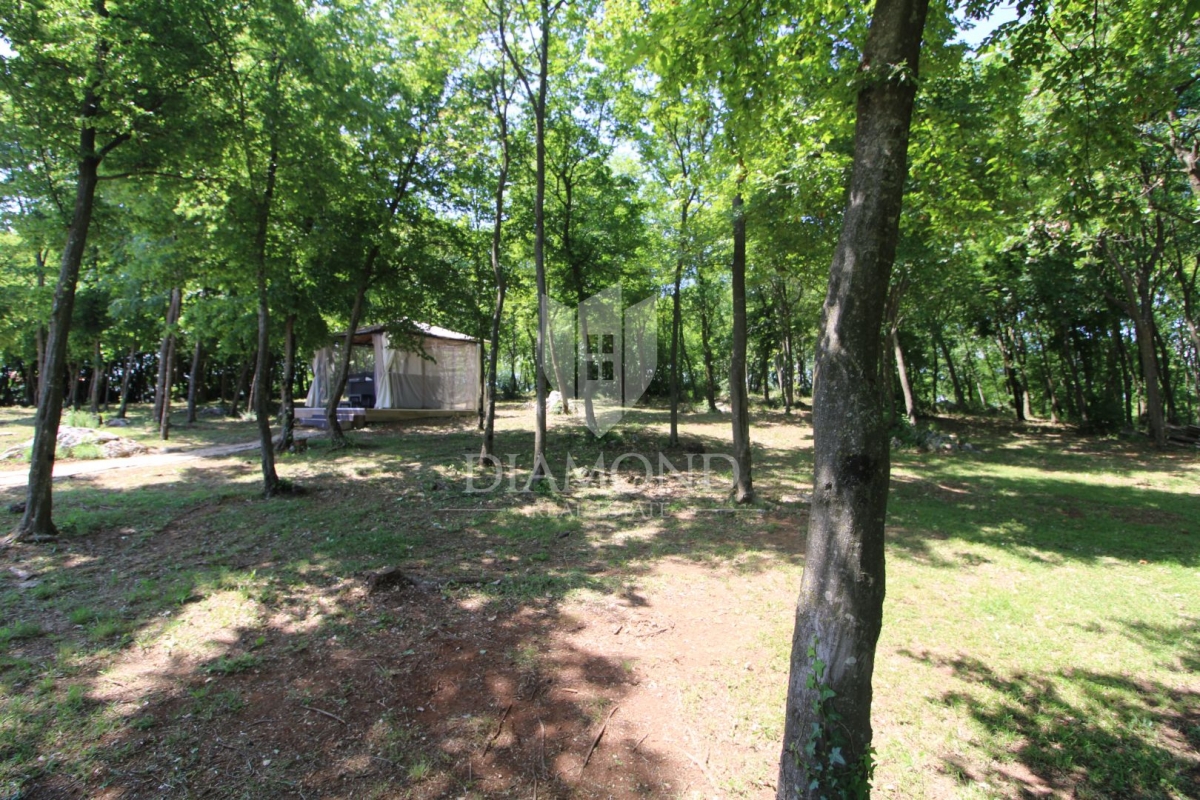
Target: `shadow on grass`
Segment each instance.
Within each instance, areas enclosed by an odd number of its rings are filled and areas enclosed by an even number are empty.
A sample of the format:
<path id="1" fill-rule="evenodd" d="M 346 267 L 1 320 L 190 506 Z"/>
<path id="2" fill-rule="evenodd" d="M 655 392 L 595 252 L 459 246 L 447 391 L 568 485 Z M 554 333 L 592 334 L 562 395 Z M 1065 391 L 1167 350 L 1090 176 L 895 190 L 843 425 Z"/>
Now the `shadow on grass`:
<path id="1" fill-rule="evenodd" d="M 86 796 L 113 787 L 134 798 L 217 788 L 218 793 L 391 792 L 407 788 L 423 796 L 531 792 L 536 781 L 547 796 L 603 791 L 620 797 L 665 791 L 678 769 L 615 718 L 606 758 L 581 766 L 601 723 L 637 678 L 622 663 L 551 639 L 575 623 L 560 611 L 564 598 L 576 591 L 593 592 L 629 609 L 647 604 L 638 582 L 663 559 L 713 560 L 745 574 L 801 563 L 805 508 L 773 501 L 807 481 L 809 452 L 755 446 L 756 480 L 766 500 L 746 510 L 733 507 L 720 483 L 730 475 L 723 459 L 712 460 L 712 485 L 646 478 L 636 458 L 611 467 L 621 453 L 644 454 L 657 472 L 659 451 L 681 469 L 691 456 L 729 453 L 728 437 L 685 431 L 680 448 L 668 448 L 661 414 L 633 412 L 623 429 L 598 441 L 578 425 L 554 425 L 547 456 L 561 483 L 568 453 L 583 470 L 571 495 L 521 491 L 466 492 L 466 454 L 477 453 L 477 434 L 469 424 L 415 425 L 357 435 L 358 447 L 331 453 L 315 438 L 306 453 L 279 459 L 308 494 L 270 502 L 259 499 L 256 457 L 250 453 L 213 464 L 196 463 L 162 482 L 114 491 L 93 475 L 57 485 L 56 509 L 68 536 L 51 548 L 21 547 L 7 555 L 35 574 L 35 585 L 18 588 L 8 575 L 0 602 L 4 617 L 29 622 L 0 657 L 4 713 L 0 728 L 0 789 Z M 1153 535 L 1170 516 L 1143 527 L 1114 517 L 1113 507 L 1200 518 L 1195 496 L 1103 489 L 1104 511 L 1086 517 L 1099 488 L 1050 478 L 1031 481 L 983 476 L 968 483 L 898 482 L 893 491 L 894 550 L 919 558 L 927 535 L 1018 546 L 1030 560 L 1114 557 L 1195 563 L 1196 542 L 1188 538 L 1179 552 Z M 443 585 L 442 591 L 366 592 L 365 573 L 389 566 Z M 209 624 L 226 632 L 203 657 L 179 657 L 167 643 Z M 497 451 L 518 454 L 514 485 L 526 483 L 533 437 L 526 431 L 500 430 Z M 1013 706 L 1055 685 L 994 677 L 998 694 Z M 607 472 L 593 485 L 582 479 L 602 455 Z M 1169 636 L 1171 632 L 1130 627 L 1130 636 Z M 108 663 L 132 672 L 128 681 L 98 667 Z M 1143 781 L 1140 754 L 1126 772 Z M 1110 516 L 1129 530 L 1094 525 Z M 989 507 L 992 492 L 1013 502 Z M 1052 511 L 1079 506 L 1081 517 Z"/>
<path id="2" fill-rule="evenodd" d="M 627 664 L 550 639 L 573 624 L 559 610 L 565 596 L 584 589 L 632 610 L 648 604 L 637 583 L 659 558 L 740 558 L 737 569 L 752 572 L 799 559 L 793 520 L 762 508 L 735 515 L 717 487 L 675 494 L 663 482 L 638 480 L 639 464 L 620 469 L 610 486 L 584 487 L 575 506 L 539 491 L 481 497 L 463 492 L 461 455 L 474 431 L 435 428 L 374 435 L 358 453 L 310 448 L 307 454 L 282 458 L 283 470 L 298 469 L 308 494 L 276 501 L 261 501 L 253 455 L 190 465 L 153 483 L 113 490 L 100 476 L 84 476 L 59 485 L 56 500 L 63 541 L 49 547 L 20 546 L 6 554 L 34 573 L 34 586 L 4 588 L 3 613 L 37 626 L 7 643 L 0 670 L 6 704 L 0 729 L 0 789 L 83 797 L 113 787 L 132 797 L 238 790 L 256 796 L 274 793 L 416 790 L 421 795 L 530 792 L 536 781 L 544 797 L 599 792 L 623 797 L 668 792 L 678 769 L 618 716 L 610 722 L 604 750 L 584 767 L 590 745 L 610 711 L 638 680 Z M 442 591 L 366 592 L 366 573 L 389 565 L 442 584 Z M 581 437 L 577 453 L 614 457 L 634 442 L 600 443 L 587 450 Z M 170 645 L 211 630 L 213 640 L 186 657 Z M 655 431 L 633 432 L 643 446 L 658 447 Z M 525 446 L 525 435 L 501 436 L 501 443 Z M 710 453 L 721 442 L 692 439 Z"/>
<path id="3" fill-rule="evenodd" d="M 912 478 L 893 475 L 889 510 L 890 540 L 898 554 L 934 566 L 957 566 L 959 562 L 937 558 L 929 546 L 929 540 L 949 538 L 1008 549 L 1032 561 L 1052 562 L 1073 561 L 1091 562 L 1104 557 L 1193 567 L 1200 564 L 1200 495 L 1120 485 L 1096 485 L 1052 477 L 1002 477 L 986 474 L 965 478 Z"/>
<path id="4" fill-rule="evenodd" d="M 1200 789 L 1200 694 L 1114 674 L 1075 670 L 1043 675 L 1002 676 L 980 661 L 970 658 L 943 659 L 902 650 L 912 659 L 952 669 L 955 676 L 977 688 L 944 693 L 940 701 L 966 711 L 985 733 L 984 746 L 994 760 L 987 767 L 972 766 L 953 754 L 945 757 L 947 767 L 963 781 L 999 783 L 1013 786 L 1023 796 L 1139 797 L 1144 798 L 1196 797 Z"/>

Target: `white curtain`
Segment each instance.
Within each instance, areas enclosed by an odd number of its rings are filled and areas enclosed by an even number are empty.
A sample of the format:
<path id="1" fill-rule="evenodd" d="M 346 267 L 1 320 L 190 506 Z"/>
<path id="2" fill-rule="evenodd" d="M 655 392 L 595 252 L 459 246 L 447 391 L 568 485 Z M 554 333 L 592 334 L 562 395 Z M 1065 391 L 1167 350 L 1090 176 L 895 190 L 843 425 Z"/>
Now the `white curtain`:
<path id="1" fill-rule="evenodd" d="M 327 401 L 332 380 L 331 372 L 333 364 L 333 347 L 327 347 L 316 351 L 312 364 L 313 376 L 306 399 L 305 404 L 307 408 L 323 407 Z"/>
<path id="2" fill-rule="evenodd" d="M 388 335 L 383 331 L 374 335 L 373 340 L 375 355 L 375 408 L 404 408 L 399 391 L 399 382 L 395 379 L 402 369 L 403 352 L 391 349 Z"/>
<path id="3" fill-rule="evenodd" d="M 477 407 L 479 386 L 479 345 L 473 342 L 428 338 L 423 341 L 423 349 L 430 358 L 423 358 L 419 353 L 392 349 L 385 333 L 375 336 L 376 360 L 376 408 L 439 409 L 468 410 Z"/>

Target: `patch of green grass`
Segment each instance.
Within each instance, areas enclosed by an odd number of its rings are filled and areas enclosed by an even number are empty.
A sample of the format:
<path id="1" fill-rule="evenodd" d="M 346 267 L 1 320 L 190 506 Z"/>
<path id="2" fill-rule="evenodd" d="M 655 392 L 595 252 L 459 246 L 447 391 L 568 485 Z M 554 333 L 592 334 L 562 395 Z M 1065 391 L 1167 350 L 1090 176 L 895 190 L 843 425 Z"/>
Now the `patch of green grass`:
<path id="1" fill-rule="evenodd" d="M 70 589 L 75 584 L 72 580 L 57 576 L 52 576 L 43 580 L 36 586 L 30 590 L 31 595 L 38 600 L 48 600 L 53 598 Z"/>
<path id="2" fill-rule="evenodd" d="M 39 625 L 35 623 L 27 621 L 19 621 L 0 628 L 0 645 L 7 645 L 10 641 L 35 638 L 42 635 L 43 631 Z"/>
<path id="3" fill-rule="evenodd" d="M 100 446 L 95 443 L 83 443 L 70 447 L 65 447 L 59 446 L 56 450 L 56 457 L 64 459 L 85 460 L 92 460 L 104 458 L 105 456 Z"/>
<path id="4" fill-rule="evenodd" d="M 87 634 L 90 639 L 98 642 L 108 640 L 126 633 L 129 629 L 128 623 L 118 618 L 107 616 L 98 620 L 88 628 Z"/>
<path id="5" fill-rule="evenodd" d="M 211 684 L 195 689 L 188 690 L 192 700 L 189 711 L 201 721 L 211 721 L 220 716 L 224 716 L 236 713 L 245 707 L 245 703 L 239 692 L 231 689 L 213 693 Z"/>
<path id="6" fill-rule="evenodd" d="M 262 659 L 258 656 L 246 653 L 231 657 L 223 656 L 203 666 L 202 670 L 207 673 L 218 675 L 232 675 L 247 671 L 261 665 Z"/>
<path id="7" fill-rule="evenodd" d="M 88 606 L 81 606 L 70 611 L 68 617 L 72 624 L 79 625 L 87 625 L 97 620 L 101 617 L 101 613 Z"/>

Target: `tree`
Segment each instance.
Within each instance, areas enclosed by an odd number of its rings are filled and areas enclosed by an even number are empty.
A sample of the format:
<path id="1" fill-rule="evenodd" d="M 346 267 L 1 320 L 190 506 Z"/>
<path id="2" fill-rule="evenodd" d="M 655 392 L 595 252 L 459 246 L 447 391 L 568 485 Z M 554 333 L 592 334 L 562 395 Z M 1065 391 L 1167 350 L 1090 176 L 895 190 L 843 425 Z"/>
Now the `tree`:
<path id="1" fill-rule="evenodd" d="M 536 16 L 536 22 L 529 20 L 537 29 L 533 57 L 537 72 L 534 76 L 515 42 L 508 36 L 501 36 L 501 45 L 526 93 L 535 124 L 534 262 L 538 309 L 538 319 L 535 353 L 536 387 L 533 480 L 545 477 L 546 404 L 547 378 L 545 368 L 549 316 L 545 255 L 546 133 L 548 89 L 552 35 L 551 30 L 556 17 L 567 1 L 537 0 L 535 11 L 524 16 Z M 523 3 L 522 10 L 528 12 Z"/>
<path id="2" fill-rule="evenodd" d="M 497 64 L 492 69 L 488 83 L 489 108 L 496 124 L 495 134 L 499 152 L 495 183 L 494 206 L 489 256 L 494 276 L 496 293 L 489 334 L 487 369 L 485 380 L 484 411 L 481 452 L 481 460 L 495 455 L 494 437 L 498 363 L 501 332 L 507 288 L 506 270 L 502 262 L 503 229 L 506 191 L 511 160 L 509 125 L 509 111 L 517 85 L 509 79 L 506 68 L 507 56 L 501 51 Z M 488 10 L 496 20 L 496 47 L 502 51 L 509 14 L 502 0 L 498 1 L 497 8 Z"/>
<path id="3" fill-rule="evenodd" d="M 52 475 L 63 396 L 61 376 L 65 366 L 72 311 L 103 164 L 116 157 L 123 160 L 112 176 L 151 169 L 164 155 L 164 140 L 188 121 L 185 103 L 211 65 L 207 43 L 194 33 L 196 10 L 204 1 L 174 3 L 165 9 L 157 2 L 122 3 L 121 14 L 110 14 L 104 0 L 85 3 L 68 1 L 40 4 L 0 3 L 0 37 L 9 43 L 15 55 L 3 59 L 0 87 L 14 116 L 6 123 L 8 136 L 20 143 L 18 150 L 39 161 L 74 161 L 74 202 L 65 218 L 66 232 L 46 342 L 25 513 L 15 533 L 18 540 L 52 539 L 57 532 L 52 519 Z M 172 146 L 182 148 L 186 139 L 175 139 Z"/>
<path id="4" fill-rule="evenodd" d="M 781 799 L 866 794 L 872 769 L 871 680 L 884 598 L 884 528 L 890 468 L 888 436 L 881 401 L 881 330 L 897 240 L 907 166 L 907 152 L 927 0 L 879 0 L 875 5 L 860 65 L 853 165 L 841 236 L 834 254 L 817 352 L 813 408 L 815 458 L 812 503 L 804 569 L 793 639 L 783 750 L 777 792 Z"/>

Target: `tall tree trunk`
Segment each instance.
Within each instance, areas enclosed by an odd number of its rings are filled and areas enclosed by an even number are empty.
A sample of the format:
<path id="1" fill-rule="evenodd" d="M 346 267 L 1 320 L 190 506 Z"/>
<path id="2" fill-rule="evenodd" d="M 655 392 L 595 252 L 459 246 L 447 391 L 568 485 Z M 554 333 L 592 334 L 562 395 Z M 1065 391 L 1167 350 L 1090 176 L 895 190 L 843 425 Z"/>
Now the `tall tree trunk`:
<path id="1" fill-rule="evenodd" d="M 274 444 L 277 453 L 289 452 L 294 449 L 294 424 L 295 412 L 294 394 L 296 337 L 295 336 L 295 323 L 296 315 L 293 311 L 285 318 L 284 341 L 284 366 L 281 389 L 281 407 L 280 411 L 281 431 Z"/>
<path id="2" fill-rule="evenodd" d="M 1121 376 L 1126 424 L 1132 426 L 1134 422 L 1133 407 L 1133 390 L 1131 372 L 1127 350 L 1119 322 L 1114 321 L 1112 329 L 1112 337 Z"/>
<path id="3" fill-rule="evenodd" d="M 1166 400 L 1167 418 L 1170 424 L 1178 424 L 1179 419 L 1175 402 L 1175 396 L 1171 378 L 1169 351 L 1156 323 L 1154 329 L 1154 336 L 1159 355 L 1159 368 L 1162 381 L 1163 394 Z"/>
<path id="4" fill-rule="evenodd" d="M 770 355 L 768 350 L 764 347 L 761 351 L 759 360 L 758 373 L 760 377 L 764 405 L 769 407 L 771 402 L 770 391 Z"/>
<path id="5" fill-rule="evenodd" d="M 69 404 L 74 411 L 79 411 L 80 406 L 79 397 L 79 388 L 82 378 L 82 370 L 83 366 L 81 362 L 77 362 L 69 367 L 70 395 Z"/>
<path id="6" fill-rule="evenodd" d="M 166 372 L 166 367 L 169 344 L 169 335 L 164 335 L 160 342 L 157 364 L 157 375 L 154 390 L 152 418 L 156 426 L 161 422 L 163 399 L 163 389 L 168 379 Z M 168 321 L 170 312 L 168 309 Z"/>
<path id="7" fill-rule="evenodd" d="M 890 468 L 889 445 L 881 394 L 882 326 L 895 253 L 906 172 L 907 147 L 927 0 L 877 0 L 863 53 L 849 201 L 831 268 L 829 289 L 823 311 L 814 390 L 814 477 L 806 556 L 793 639 L 784 739 L 777 795 L 782 800 L 867 794 L 872 769 L 871 680 L 884 598 L 884 528 Z"/>
<path id="8" fill-rule="evenodd" d="M 180 290 L 173 288 L 170 293 L 168 305 L 165 317 L 165 331 L 160 343 L 157 378 L 155 386 L 153 416 L 156 426 L 161 424 L 164 402 L 167 393 L 169 393 L 171 380 L 170 366 L 172 362 L 169 354 L 174 341 L 175 330 L 180 312 L 181 294 Z"/>
<path id="9" fill-rule="evenodd" d="M 276 134 L 272 132 L 263 192 L 259 202 L 257 226 L 254 244 L 257 303 L 257 350 L 255 387 L 252 393 L 260 446 L 260 458 L 264 496 L 270 498 L 279 489 L 279 480 L 275 466 L 275 457 L 270 426 L 269 398 L 270 392 L 270 325 L 268 283 L 267 238 L 276 182 L 278 155 Z"/>
<path id="10" fill-rule="evenodd" d="M 52 519 L 52 483 L 56 444 L 63 402 L 62 376 L 66 362 L 69 331 L 79 273 L 93 211 L 99 164 L 106 150 L 116 146 L 122 139 L 115 139 L 99 152 L 96 148 L 96 134 L 92 121 L 99 111 L 99 102 L 89 88 L 83 104 L 75 200 L 55 291 L 41 377 L 41 390 L 38 402 L 24 517 L 16 529 L 14 538 L 18 541 L 35 541 L 56 537 L 57 531 Z"/>
<path id="11" fill-rule="evenodd" d="M 535 126 L 535 164 L 534 245 L 535 281 L 538 298 L 538 320 L 534 357 L 536 394 L 535 409 L 534 453 L 531 481 L 545 478 L 546 410 L 547 381 L 546 370 L 546 347 L 549 310 L 545 270 L 545 215 L 546 157 L 545 134 L 552 19 L 564 3 L 560 2 L 552 7 L 550 0 L 539 0 L 540 26 L 536 55 L 538 68 L 536 90 L 502 30 L 501 46 L 523 85 L 532 107 Z"/>
<path id="12" fill-rule="evenodd" d="M 790 414 L 791 408 L 786 389 L 786 382 L 787 382 L 785 365 L 787 361 L 783 352 L 777 352 L 774 356 L 774 368 L 777 382 L 780 388 L 780 395 L 784 403 L 785 414 Z"/>
<path id="13" fill-rule="evenodd" d="M 733 227 L 733 248 L 731 278 L 733 316 L 732 349 L 730 365 L 730 398 L 732 422 L 732 439 L 735 470 L 734 500 L 740 504 L 749 503 L 754 499 L 751 452 L 746 366 L 747 344 L 746 295 L 746 225 L 743 199 L 740 190 L 734 197 L 732 205 Z"/>
<path id="14" fill-rule="evenodd" d="M 714 356 L 711 341 L 711 321 L 708 306 L 706 289 L 702 277 L 702 271 L 698 271 L 698 281 L 701 291 L 699 308 L 700 314 L 702 354 L 705 373 L 705 395 L 708 413 L 718 413 L 716 402 L 716 380 L 714 362 Z"/>
<path id="15" fill-rule="evenodd" d="M 894 323 L 889 331 L 894 353 L 895 365 L 897 370 L 905 404 L 906 415 L 910 424 L 915 426 L 917 422 L 914 397 L 906 366 L 898 334 L 898 328 Z"/>
<path id="16" fill-rule="evenodd" d="M 1048 356 L 1047 347 L 1040 325 L 1035 323 L 1034 331 L 1037 338 L 1038 348 L 1042 357 L 1042 365 L 1047 395 L 1049 401 L 1051 422 L 1055 424 L 1059 422 L 1061 414 L 1060 406 Z"/>
<path id="17" fill-rule="evenodd" d="M 1132 264 L 1127 264 L 1122 258 L 1122 253 L 1107 238 L 1101 239 L 1101 250 L 1115 269 L 1123 290 L 1123 298 L 1109 297 L 1133 320 L 1143 376 L 1149 430 L 1157 448 L 1166 447 L 1167 435 L 1155 342 L 1154 301 L 1154 278 L 1165 249 L 1165 226 L 1161 214 L 1155 212 L 1152 233 L 1143 225 L 1141 242 L 1149 247 L 1148 255 L 1134 254 L 1129 259 Z"/>
<path id="18" fill-rule="evenodd" d="M 950 350 L 941 332 L 940 331 L 935 334 L 936 344 L 941 349 L 953 387 L 955 395 L 955 402 L 957 407 L 960 411 L 966 410 L 967 404 L 965 394 L 957 373 Z"/>
<path id="19" fill-rule="evenodd" d="M 35 331 L 35 349 L 37 362 L 35 366 L 36 383 L 33 388 L 33 403 L 36 404 L 41 395 L 41 386 L 44 380 L 45 372 L 46 342 L 47 334 L 46 325 L 39 323 Z M 36 284 L 39 290 L 44 287 L 46 266 L 44 251 L 39 248 L 35 254 Z"/>
<path id="20" fill-rule="evenodd" d="M 682 322 L 681 303 L 681 285 L 686 256 L 686 241 L 689 203 L 691 198 L 690 193 L 681 206 L 679 234 L 680 240 L 674 278 L 672 305 L 672 333 L 671 350 L 669 446 L 679 445 L 678 430 L 678 417 L 680 373 L 679 354 Z"/>
<path id="21" fill-rule="evenodd" d="M 576 292 L 577 308 L 582 309 L 582 304 L 586 298 L 585 283 L 582 266 L 572 255 L 573 190 L 574 182 L 569 173 L 562 176 L 564 189 L 562 245 L 565 260 L 570 269 Z M 561 350 L 554 340 L 554 325 L 548 328 L 551 352 L 551 361 L 561 395 L 563 414 L 570 414 L 569 398 L 575 396 L 575 391 L 568 392 L 564 387 L 569 385 L 578 391 L 577 372 L 577 357 L 573 357 L 570 365 L 561 364 L 558 356 Z M 592 430 L 596 430 L 596 421 L 593 397 L 586 393 L 583 398 L 586 425 Z M 588 320 L 586 314 L 578 313 L 579 334 L 585 348 L 588 341 Z"/>
<path id="22" fill-rule="evenodd" d="M 930 400 L 935 416 L 938 408 L 938 394 L 939 372 L 938 351 L 936 345 L 932 350 L 932 388 Z"/>
<path id="23" fill-rule="evenodd" d="M 1158 447 L 1166 447 L 1166 430 L 1164 420 L 1162 399 L 1160 389 L 1160 379 L 1154 343 L 1152 320 L 1135 319 L 1135 333 L 1143 373 L 1146 410 L 1151 436 Z"/>
<path id="24" fill-rule="evenodd" d="M 249 360 L 243 363 L 234 392 L 230 410 L 230 416 L 235 417 L 239 415 L 239 410 L 242 396 L 246 396 L 247 402 L 246 408 L 250 408 L 250 383 L 252 372 L 257 361 L 257 352 L 251 355 Z"/>
<path id="25" fill-rule="evenodd" d="M 968 377 L 969 381 L 973 382 L 979 399 L 979 407 L 981 411 L 986 411 L 988 406 L 982 383 L 982 379 L 979 376 L 975 367 L 975 360 L 971 358 L 967 358 L 966 365 L 968 372 Z"/>
<path id="26" fill-rule="evenodd" d="M 360 276 L 352 307 L 347 329 L 343 337 L 342 346 L 333 380 L 330 386 L 325 408 L 326 424 L 330 432 L 332 450 L 345 447 L 348 443 L 337 416 L 337 411 L 348 381 L 355 336 L 365 303 L 366 294 L 373 269 L 374 257 L 378 250 L 372 249 L 372 255 Z"/>
<path id="27" fill-rule="evenodd" d="M 1026 344 L 1024 336 L 1015 327 L 1010 329 L 1010 336 L 1012 341 L 1014 357 L 1018 370 L 1022 391 L 1023 415 L 1025 419 L 1034 419 L 1036 414 L 1032 411 L 1031 398 L 1032 393 L 1030 386 Z"/>
<path id="28" fill-rule="evenodd" d="M 100 393 L 104 372 L 104 365 L 100 341 L 98 337 L 94 343 L 91 383 L 89 389 L 89 409 L 92 415 L 100 414 L 100 405 L 101 397 Z"/>
<path id="29" fill-rule="evenodd" d="M 495 456 L 494 432 L 495 428 L 497 377 L 501 327 L 507 288 L 505 273 L 501 260 L 504 210 L 504 200 L 510 163 L 510 153 L 508 131 L 508 112 L 510 97 L 502 60 L 500 68 L 498 90 L 496 94 L 496 118 L 501 158 L 497 178 L 490 252 L 490 259 L 496 284 L 496 293 L 489 335 L 487 370 L 485 385 L 483 431 L 481 450 L 481 459 Z M 507 22 L 501 12 L 499 22 L 501 32 Z M 515 385 L 515 362 L 512 367 Z"/>
<path id="30" fill-rule="evenodd" d="M 160 367 L 160 376 L 161 384 L 159 392 L 158 416 L 156 421 L 159 425 L 161 440 L 169 440 L 171 393 L 175 369 L 175 361 L 177 341 L 177 325 L 181 311 L 182 293 L 180 288 L 172 289 L 167 318 L 167 332 L 164 338 L 164 349 L 163 361 Z"/>
<path id="31" fill-rule="evenodd" d="M 1063 356 L 1068 368 L 1068 377 L 1071 383 L 1072 395 L 1076 409 L 1077 417 L 1082 423 L 1087 424 L 1089 420 L 1089 411 L 1075 356 L 1072 340 L 1069 330 L 1064 326 L 1062 330 L 1062 342 Z"/>
<path id="32" fill-rule="evenodd" d="M 352 355 L 353 339 L 365 307 L 366 294 L 374 277 L 374 268 L 381 251 L 380 245 L 375 242 L 365 254 L 359 274 L 350 318 L 343 342 L 343 347 L 325 407 L 326 424 L 330 431 L 331 447 L 335 449 L 345 447 L 347 443 L 344 433 L 337 418 L 337 411 L 348 380 Z M 388 203 L 381 227 L 392 220 L 408 192 L 414 170 L 423 144 L 419 140 L 415 145 L 396 182 L 394 192 Z"/>
<path id="33" fill-rule="evenodd" d="M 137 349 L 137 343 L 131 345 L 130 350 L 125 362 L 125 367 L 122 373 L 120 396 L 120 402 L 117 413 L 117 418 L 124 419 L 126 416 L 130 393 L 131 378 Z"/>
<path id="34" fill-rule="evenodd" d="M 1021 423 L 1026 419 L 1022 385 L 1014 363 L 1011 343 L 1007 337 L 1011 335 L 1011 328 L 997 335 L 997 343 L 1001 353 L 1006 381 L 1011 397 L 1016 420 Z"/>
<path id="35" fill-rule="evenodd" d="M 785 413 L 791 414 L 791 408 L 795 405 L 794 390 L 794 355 L 791 305 L 786 280 L 781 274 L 779 278 L 779 297 L 781 332 L 781 354 L 783 370 L 780 375 L 780 388 L 784 401 Z"/>
<path id="36" fill-rule="evenodd" d="M 546 405 L 547 399 L 546 351 L 549 307 L 545 269 L 545 226 L 546 150 L 545 135 L 552 14 L 549 0 L 540 0 L 541 18 L 540 40 L 538 47 L 538 77 L 536 94 L 531 93 L 535 125 L 535 171 L 534 244 L 535 282 L 538 295 L 538 321 L 536 343 L 536 391 L 534 448 L 531 481 L 545 478 L 545 455 L 547 423 Z"/>
<path id="37" fill-rule="evenodd" d="M 203 378 L 202 373 L 202 346 L 200 336 L 196 335 L 190 372 L 187 402 L 187 412 L 186 421 L 189 425 L 197 423 L 197 407 L 198 397 Z"/>

